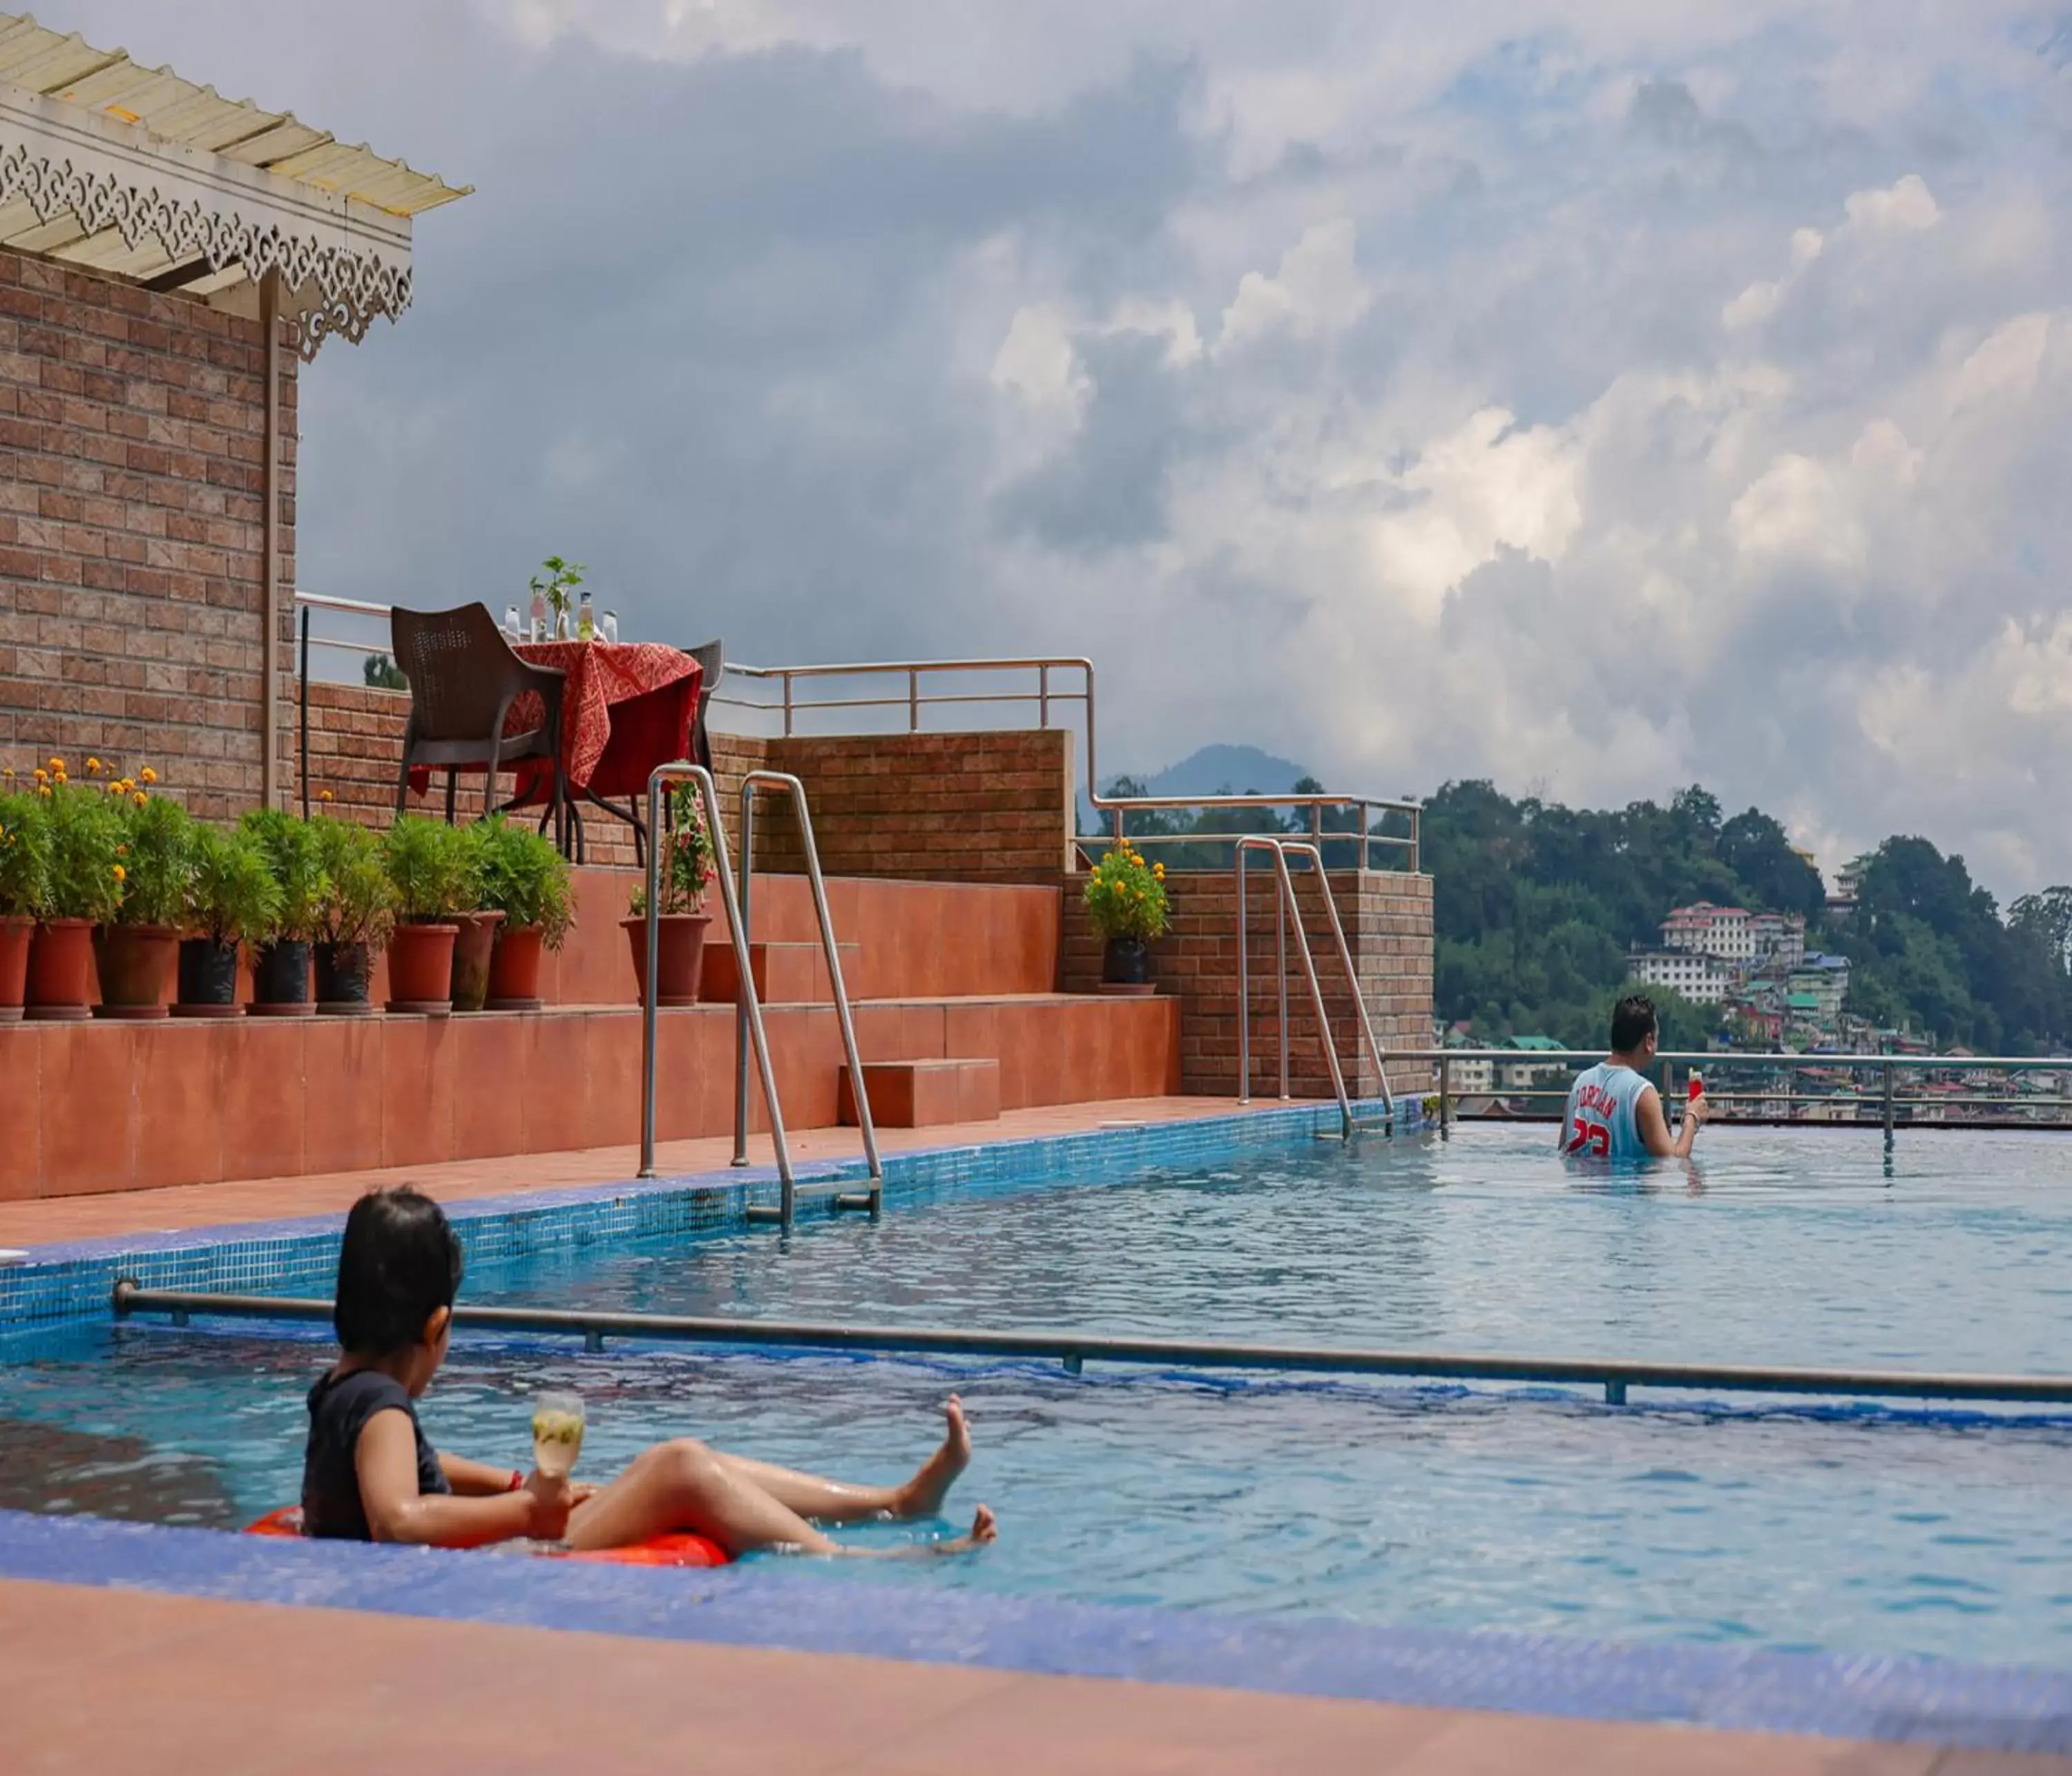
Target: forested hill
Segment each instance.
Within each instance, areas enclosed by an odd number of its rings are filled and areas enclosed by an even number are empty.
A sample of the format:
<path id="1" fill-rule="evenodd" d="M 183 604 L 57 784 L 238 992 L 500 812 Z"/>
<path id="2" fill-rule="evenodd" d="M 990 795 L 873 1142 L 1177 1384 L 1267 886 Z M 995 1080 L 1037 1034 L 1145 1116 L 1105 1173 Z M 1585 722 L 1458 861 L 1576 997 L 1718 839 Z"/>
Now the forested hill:
<path id="1" fill-rule="evenodd" d="M 1830 919 L 1822 878 L 1791 849 L 1779 823 L 1754 808 L 1726 819 L 1716 799 L 1697 787 L 1679 791 L 1665 808 L 1648 801 L 1601 812 L 1503 796 L 1486 780 L 1448 783 L 1427 804 L 1422 824 L 1424 867 L 1435 879 L 1436 1008 L 1444 1021 L 1472 1020 L 1481 1038 L 1541 1033 L 1579 1046 L 1601 1042 L 1610 1005 L 1626 978 L 1629 947 L 1659 944 L 1660 922 L 1671 908 L 1700 900 L 1806 915 L 1809 946 L 1851 959 L 1849 1009 L 1882 1027 L 1906 1029 L 1978 1052 L 2050 1052 L 2072 1031 L 2072 987 L 2066 968 L 2072 934 L 2072 888 L 2054 888 L 2017 901 L 2004 919 L 1992 894 L 1971 882 L 1963 861 L 1918 837 L 1891 837 L 1868 860 L 1853 914 Z M 1680 1005 L 1672 1006 L 1665 1038 L 1676 1043 L 1701 1039 L 1710 1015 Z"/>

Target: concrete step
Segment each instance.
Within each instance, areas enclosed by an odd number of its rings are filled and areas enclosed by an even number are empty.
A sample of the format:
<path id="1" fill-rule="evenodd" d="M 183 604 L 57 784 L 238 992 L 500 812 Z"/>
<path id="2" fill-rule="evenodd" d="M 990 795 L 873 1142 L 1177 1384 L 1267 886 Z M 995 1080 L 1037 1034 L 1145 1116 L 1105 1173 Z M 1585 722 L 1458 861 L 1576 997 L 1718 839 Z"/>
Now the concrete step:
<path id="1" fill-rule="evenodd" d="M 749 945 L 750 970 L 758 997 L 763 1004 L 832 1004 L 833 996 L 824 952 L 819 943 L 754 942 Z M 738 971 L 734 948 L 726 939 L 723 919 L 709 933 L 703 961 L 701 999 L 709 1003 L 734 1003 L 737 1000 Z M 838 942 L 837 946 L 845 985 L 853 1002 L 856 997 L 861 945 Z"/>
<path id="2" fill-rule="evenodd" d="M 874 1123 L 884 1128 L 919 1128 L 997 1120 L 1001 1107 L 999 1061 L 990 1057 L 865 1063 L 863 1071 Z M 859 1121 L 850 1075 L 845 1067 L 838 1071 L 839 1121 L 853 1126 Z"/>

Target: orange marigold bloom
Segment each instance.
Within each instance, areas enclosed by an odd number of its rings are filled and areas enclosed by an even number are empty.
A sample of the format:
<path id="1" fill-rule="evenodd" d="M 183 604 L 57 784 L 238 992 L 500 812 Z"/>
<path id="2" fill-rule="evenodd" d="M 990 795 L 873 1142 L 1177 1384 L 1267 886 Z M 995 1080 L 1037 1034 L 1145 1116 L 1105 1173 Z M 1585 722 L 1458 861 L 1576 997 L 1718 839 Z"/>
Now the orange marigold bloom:
<path id="1" fill-rule="evenodd" d="M 319 792 L 319 799 L 323 801 L 328 803 L 334 800 L 333 793 L 327 789 Z"/>
<path id="2" fill-rule="evenodd" d="M 121 882 L 126 880 L 126 870 L 123 865 L 117 864 L 112 866 L 112 873 L 116 881 Z"/>
<path id="3" fill-rule="evenodd" d="M 158 780 L 158 775 L 153 768 L 147 766 L 143 767 L 140 774 L 142 781 L 147 785 L 154 784 Z"/>
<path id="4" fill-rule="evenodd" d="M 102 768 L 101 763 L 97 757 L 89 756 L 86 762 L 86 767 L 89 775 L 97 775 Z"/>
<path id="5" fill-rule="evenodd" d="M 142 791 L 134 792 L 132 798 L 134 806 L 138 808 L 142 808 L 147 804 L 149 798 Z"/>

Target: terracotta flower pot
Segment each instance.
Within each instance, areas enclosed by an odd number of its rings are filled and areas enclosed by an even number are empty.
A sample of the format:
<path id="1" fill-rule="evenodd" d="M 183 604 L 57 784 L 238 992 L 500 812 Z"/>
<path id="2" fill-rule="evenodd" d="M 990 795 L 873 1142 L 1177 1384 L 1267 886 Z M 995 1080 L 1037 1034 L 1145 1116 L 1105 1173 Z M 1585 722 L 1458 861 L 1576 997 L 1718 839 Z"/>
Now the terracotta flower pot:
<path id="1" fill-rule="evenodd" d="M 703 914 L 671 914 L 658 917 L 658 1005 L 663 1007 L 691 1006 L 698 1003 L 705 943 L 710 919 Z M 629 917 L 621 922 L 627 935 L 639 1001 L 647 1002 L 645 918 Z"/>
<path id="2" fill-rule="evenodd" d="M 543 955 L 542 927 L 536 924 L 527 927 L 498 928 L 491 958 L 486 1006 L 491 1010 L 536 1010 L 542 1008 L 538 983 Z"/>
<path id="3" fill-rule="evenodd" d="M 26 980 L 26 1016 L 31 1020 L 76 1021 L 88 1018 L 96 988 L 92 920 L 66 919 L 47 921 L 37 926 L 29 956 Z"/>
<path id="4" fill-rule="evenodd" d="M 451 1012 L 453 952 L 459 927 L 451 921 L 397 924 L 388 947 L 390 997 L 386 1007 L 390 1012 L 446 1017 Z"/>
<path id="5" fill-rule="evenodd" d="M 1151 955 L 1149 945 L 1142 939 L 1127 938 L 1110 938 L 1104 947 L 1101 989 L 1104 994 L 1142 997 L 1154 994 L 1157 986 L 1152 976 Z"/>
<path id="6" fill-rule="evenodd" d="M 94 935 L 94 954 L 100 985 L 101 1004 L 95 1008 L 96 1016 L 125 1020 L 162 1018 L 168 1014 L 164 994 L 176 961 L 179 936 L 173 927 L 116 924 L 99 927 Z"/>
<path id="7" fill-rule="evenodd" d="M 183 939 L 179 948 L 177 1000 L 172 1014 L 178 1018 L 221 1018 L 243 1016 L 245 1009 L 237 1002 L 240 946 L 236 941 L 220 941 L 207 935 Z"/>
<path id="8" fill-rule="evenodd" d="M 487 994 L 492 950 L 497 930 L 504 915 L 500 911 L 479 911 L 459 915 L 452 961 L 451 1002 L 454 1010 L 471 1013 L 482 1010 Z"/>
<path id="9" fill-rule="evenodd" d="M 314 946 L 317 1013 L 328 1016 L 368 1015 L 374 1009 L 369 998 L 370 947 L 364 942 L 319 943 Z"/>
<path id="10" fill-rule="evenodd" d="M 284 939 L 257 947 L 253 959 L 253 998 L 249 1011 L 253 1016 L 308 1016 L 315 1009 L 310 997 L 310 944 L 306 939 Z"/>
<path id="11" fill-rule="evenodd" d="M 35 920 L 25 915 L 0 916 L 0 1023 L 18 1022 L 23 1018 L 29 955 L 35 929 Z"/>

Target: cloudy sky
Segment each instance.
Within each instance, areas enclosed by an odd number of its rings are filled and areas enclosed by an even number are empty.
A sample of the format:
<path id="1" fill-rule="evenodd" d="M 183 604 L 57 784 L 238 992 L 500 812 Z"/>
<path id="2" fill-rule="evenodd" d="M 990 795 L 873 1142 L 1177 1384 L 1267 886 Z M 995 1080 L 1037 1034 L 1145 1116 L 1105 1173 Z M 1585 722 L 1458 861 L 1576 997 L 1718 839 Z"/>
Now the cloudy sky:
<path id="1" fill-rule="evenodd" d="M 2071 243 L 2072 14 L 1990 0 L 1466 0 L 1444 7 L 1371 0 L 49 0 L 42 16 L 477 186 L 477 195 L 419 223 L 416 308 L 359 350 L 328 347 L 306 382 L 300 561 L 305 585 L 380 600 L 508 599 L 550 549 L 583 558 L 630 627 L 775 662 L 1010 652 L 1092 652 L 1104 671 L 1103 763 L 1155 768 L 1211 740 L 1251 741 L 1306 763 L 1334 786 L 1395 793 L 1474 775 L 1579 801 L 1620 801 L 1700 779 L 1735 806 L 1758 801 L 1831 860 L 1897 830 L 1957 848 L 2003 896 L 2072 877 Z"/>

